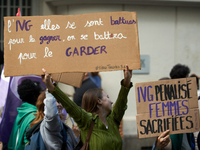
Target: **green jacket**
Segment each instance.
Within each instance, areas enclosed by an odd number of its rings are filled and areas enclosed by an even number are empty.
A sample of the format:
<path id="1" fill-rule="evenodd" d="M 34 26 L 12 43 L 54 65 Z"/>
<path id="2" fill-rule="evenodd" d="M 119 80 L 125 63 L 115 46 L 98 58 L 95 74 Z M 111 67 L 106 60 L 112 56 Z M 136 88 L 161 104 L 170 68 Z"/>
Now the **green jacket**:
<path id="1" fill-rule="evenodd" d="M 10 150 L 24 150 L 25 144 L 29 141 L 26 138 L 26 130 L 29 128 L 30 124 L 35 118 L 34 114 L 35 114 L 37 110 L 36 106 L 33 105 L 28 103 L 24 103 L 20 106 L 22 107 L 17 108 L 18 114 L 15 120 L 11 134 L 9 139 L 8 148 Z"/>
<path id="2" fill-rule="evenodd" d="M 171 135 L 170 136 L 172 143 L 172 150 L 181 150 L 181 148 L 183 140 L 183 134 L 186 134 L 187 136 L 188 142 L 190 146 L 190 147 L 194 147 L 194 142 L 193 144 L 194 140 L 192 143 L 192 138 L 194 138 L 193 135 L 193 133 L 183 133 L 179 134 L 175 134 Z"/>
<path id="3" fill-rule="evenodd" d="M 97 114 L 95 115 L 92 114 L 87 112 L 80 107 L 78 106 L 72 101 L 56 86 L 55 85 L 55 89 L 52 93 L 57 100 L 61 103 L 71 117 L 73 117 L 81 131 L 81 140 L 85 143 L 88 132 L 92 119 L 96 121 L 95 122 L 91 136 L 89 143 L 89 149 L 94 150 L 121 150 L 122 148 L 122 140 L 119 131 L 119 126 L 126 109 L 127 109 L 127 96 L 129 92 L 130 89 L 122 86 L 121 87 L 119 94 L 111 113 L 107 118 L 108 128 L 105 127 L 105 126 Z"/>

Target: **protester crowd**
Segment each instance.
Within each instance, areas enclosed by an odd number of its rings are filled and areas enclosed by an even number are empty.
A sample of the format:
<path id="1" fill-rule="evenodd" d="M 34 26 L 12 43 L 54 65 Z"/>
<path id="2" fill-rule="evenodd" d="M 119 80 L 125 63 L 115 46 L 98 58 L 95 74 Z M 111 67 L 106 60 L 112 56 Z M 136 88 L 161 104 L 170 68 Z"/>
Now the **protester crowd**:
<path id="1" fill-rule="evenodd" d="M 121 88 L 119 92 L 118 97 L 114 105 L 113 104 L 108 95 L 101 87 L 101 78 L 98 72 L 96 73 L 86 73 L 80 88 L 75 88 L 75 93 L 72 101 L 58 86 L 56 82 L 55 84 L 47 70 L 43 69 L 43 74 L 40 79 L 40 81 L 35 81 L 34 79 L 28 78 L 23 79 L 17 87 L 17 92 L 22 102 L 17 109 L 17 115 L 13 117 L 12 129 L 9 134 L 9 137 L 6 143 L 6 139 L 0 143 L 0 149 L 19 150 L 27 149 L 28 150 L 40 149 L 55 150 L 77 150 L 83 148 L 93 150 L 121 150 L 123 143 L 122 136 L 120 132 L 120 124 L 127 108 L 128 94 L 132 86 L 131 77 L 132 79 L 132 72 L 127 65 L 124 71 L 124 79 L 118 84 L 121 84 Z M 196 150 L 200 148 L 200 136 L 199 132 L 193 133 L 171 134 L 169 129 L 157 136 L 155 143 L 152 143 L 152 150 L 160 149 L 173 150 Z M 198 81 L 199 77 L 195 74 L 190 74 L 190 70 L 188 66 L 180 64 L 176 64 L 171 70 L 169 74 L 171 78 L 162 78 L 161 80 L 177 79 L 191 77 L 196 77 L 198 93 L 199 93 L 199 83 Z M 73 121 L 73 126 L 71 129 L 65 122 L 66 117 L 63 113 L 63 108 Z M 1 130 L 6 127 L 2 128 L 0 123 Z"/>

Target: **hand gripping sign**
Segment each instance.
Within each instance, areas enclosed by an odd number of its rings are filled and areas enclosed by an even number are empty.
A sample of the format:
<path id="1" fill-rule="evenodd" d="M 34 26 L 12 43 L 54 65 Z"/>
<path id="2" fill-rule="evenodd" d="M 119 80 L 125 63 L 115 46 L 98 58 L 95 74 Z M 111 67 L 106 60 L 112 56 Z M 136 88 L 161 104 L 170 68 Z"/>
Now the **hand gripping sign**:
<path id="1" fill-rule="evenodd" d="M 123 70 L 127 63 L 131 69 L 140 69 L 140 57 L 138 35 L 137 21 L 136 12 L 108 12 L 106 13 L 98 13 L 90 14 L 72 15 L 40 16 L 5 17 L 4 18 L 4 38 L 5 76 L 32 75 L 41 75 L 41 69 L 44 68 L 50 73 L 77 72 L 86 72 Z"/>
<path id="2" fill-rule="evenodd" d="M 138 134 L 139 138 L 154 137 L 159 136 L 163 132 L 170 129 L 170 134 L 187 133 L 196 132 L 194 131 L 199 131 L 199 113 L 197 93 L 196 78 L 183 78 L 181 79 L 166 80 L 151 82 L 137 83 L 135 86 L 136 97 L 137 109 L 137 118 L 136 116 L 137 122 Z"/>

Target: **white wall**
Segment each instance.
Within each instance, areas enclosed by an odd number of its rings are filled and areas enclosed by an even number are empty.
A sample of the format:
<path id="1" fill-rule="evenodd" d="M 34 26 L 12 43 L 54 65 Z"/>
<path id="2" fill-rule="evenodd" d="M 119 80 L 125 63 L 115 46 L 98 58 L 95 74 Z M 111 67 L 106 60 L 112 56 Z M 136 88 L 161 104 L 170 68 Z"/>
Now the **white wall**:
<path id="1" fill-rule="evenodd" d="M 145 54 L 150 56 L 150 72 L 148 75 L 144 74 L 137 75 L 133 75 L 133 83 L 152 81 L 155 81 L 162 77 L 168 76 L 170 70 L 174 63 L 175 55 L 174 57 L 175 46 L 174 48 L 175 42 L 175 38 L 176 8 L 172 7 L 145 6 L 132 6 L 125 6 L 126 11 L 137 11 L 138 23 L 139 38 L 140 48 L 140 53 Z M 136 121 L 135 123 L 136 109 L 135 91 L 134 88 L 130 94 L 130 99 L 128 104 L 129 108 L 124 118 L 127 121 L 124 126 L 124 130 L 125 134 L 131 135 L 133 134 L 137 134 Z"/>
<path id="2" fill-rule="evenodd" d="M 177 29 L 176 48 L 175 55 L 177 59 L 176 61 L 175 59 L 175 63 L 180 62 L 184 62 L 182 63 L 188 64 L 191 69 L 191 71 L 200 75 L 200 69 L 199 65 L 200 59 L 200 10 L 199 8 L 189 7 L 190 8 L 185 7 L 181 7 L 177 9 Z"/>
<path id="3" fill-rule="evenodd" d="M 191 69 L 191 72 L 196 73 L 200 76 L 200 68 L 198 64 L 200 60 L 200 18 L 200 11 L 199 7 L 190 7 L 160 6 L 154 6 L 128 5 L 86 5 L 68 5 L 56 6 L 56 15 L 73 15 L 85 13 L 107 12 L 116 11 L 137 11 L 138 23 L 139 37 L 140 53 L 145 54 L 150 56 L 150 74 L 134 74 L 132 80 L 133 84 L 138 82 L 155 81 L 162 77 L 169 77 L 169 73 L 171 69 L 176 63 L 180 63 L 188 65 Z M 101 72 L 100 74 L 102 78 L 102 86 L 105 91 L 109 94 L 111 100 L 115 101 L 120 87 L 120 81 L 123 77 L 123 71 L 114 71 L 112 72 Z M 137 133 L 136 122 L 135 118 L 137 113 L 136 108 L 135 91 L 134 86 L 130 92 L 129 97 L 128 108 L 124 117 L 124 135 L 136 135 Z M 62 89 L 69 93 L 73 93 L 73 88 L 67 86 L 61 85 Z"/>

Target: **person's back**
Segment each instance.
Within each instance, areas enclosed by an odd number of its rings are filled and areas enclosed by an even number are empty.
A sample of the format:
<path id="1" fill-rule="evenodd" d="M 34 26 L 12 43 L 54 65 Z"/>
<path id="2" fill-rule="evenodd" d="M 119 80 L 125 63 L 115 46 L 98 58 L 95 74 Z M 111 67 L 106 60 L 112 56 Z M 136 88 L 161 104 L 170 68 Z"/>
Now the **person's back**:
<path id="1" fill-rule="evenodd" d="M 44 92 L 39 95 L 36 105 L 37 109 L 36 118 L 31 122 L 30 127 L 27 132 L 27 138 L 30 142 L 26 144 L 25 150 L 33 150 L 39 148 L 39 149 L 56 150 L 66 149 L 69 150 L 73 150 L 73 149 L 77 143 L 75 136 L 72 130 L 68 126 L 63 123 L 64 119 L 62 112 L 63 107 L 60 103 L 56 102 L 55 98 L 47 91 L 46 90 L 46 95 Z"/>
<path id="2" fill-rule="evenodd" d="M 45 115 L 44 119 L 41 124 L 40 128 L 40 132 L 46 147 L 46 149 L 51 150 L 61 149 L 63 144 L 65 148 L 63 149 L 73 150 L 76 144 L 75 136 L 73 132 L 68 126 L 63 123 L 64 120 L 61 119 L 62 111 L 57 111 L 60 109 L 63 109 L 62 105 L 55 100 L 55 99 L 50 93 L 46 92 L 46 97 L 44 101 L 45 107 L 44 113 Z M 65 137 L 67 137 L 67 139 L 63 140 L 64 138 Z M 66 132 L 66 136 L 63 135 L 65 135 Z"/>
<path id="3" fill-rule="evenodd" d="M 193 149 L 194 147 L 194 137 L 193 133 L 183 133 L 179 134 L 175 134 L 171 135 L 170 136 L 172 143 L 172 150 L 182 149 L 183 150 Z M 190 71 L 189 67 L 184 65 L 178 64 L 174 66 L 171 71 L 170 74 L 171 79 L 185 78 L 189 76 Z"/>
<path id="4" fill-rule="evenodd" d="M 82 99 L 83 95 L 86 91 L 90 89 L 97 88 L 96 84 L 90 79 L 87 73 L 86 73 L 84 77 L 84 79 L 80 88 L 75 88 L 75 93 L 73 97 L 73 100 L 77 105 L 81 107 L 82 103 Z"/>
<path id="5" fill-rule="evenodd" d="M 194 150 L 194 138 L 193 133 L 186 133 L 174 134 L 169 136 L 169 130 L 168 130 L 164 132 L 159 136 L 158 136 L 154 145 L 152 148 L 152 150 L 154 150 L 158 148 L 160 149 L 171 150 Z M 189 67 L 181 64 L 177 64 L 171 69 L 170 74 L 171 79 L 185 78 L 189 76 L 190 71 Z M 161 78 L 160 80 L 162 80 Z"/>
<path id="6" fill-rule="evenodd" d="M 25 145 L 25 144 L 27 141 L 25 134 L 30 124 L 35 117 L 34 114 L 37 110 L 35 104 L 37 100 L 37 98 L 42 90 L 42 87 L 41 87 L 39 82 L 36 82 L 29 79 L 24 79 L 20 85 L 19 85 L 17 90 L 20 97 L 20 99 L 25 103 L 22 103 L 21 107 L 17 108 L 18 114 L 15 120 L 11 134 L 9 139 L 8 148 L 9 149 L 14 150 L 12 149 L 23 150 Z"/>
<path id="7" fill-rule="evenodd" d="M 95 83 L 98 88 L 101 88 L 101 77 L 99 73 L 100 72 L 91 72 L 89 76 L 91 80 Z"/>

